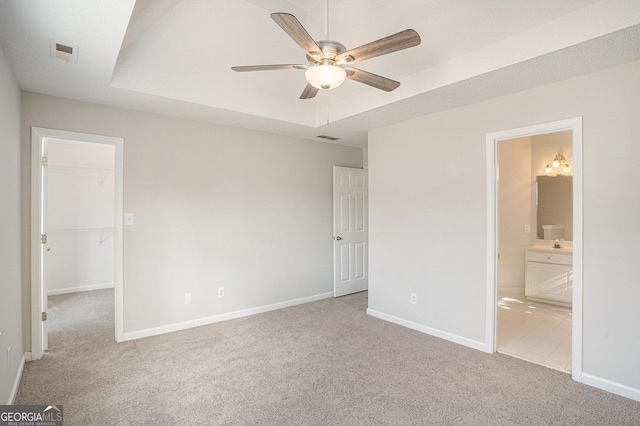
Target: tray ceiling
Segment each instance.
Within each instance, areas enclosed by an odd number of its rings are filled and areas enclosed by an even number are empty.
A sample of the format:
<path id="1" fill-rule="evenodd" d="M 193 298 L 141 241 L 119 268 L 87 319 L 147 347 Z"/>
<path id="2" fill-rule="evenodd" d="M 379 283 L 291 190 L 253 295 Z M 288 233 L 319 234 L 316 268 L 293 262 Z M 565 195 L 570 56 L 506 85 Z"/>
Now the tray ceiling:
<path id="1" fill-rule="evenodd" d="M 304 52 L 268 17 L 271 12 L 294 13 L 316 41 L 324 38 L 324 2 L 315 0 L 111 0 L 3 0 L 0 4 L 0 43 L 22 90 L 127 108 L 307 138 L 324 133 L 341 138 L 337 143 L 365 146 L 369 129 L 536 86 L 640 58 L 640 0 L 529 0 L 525 1 L 493 0 L 476 1 L 460 0 L 331 0 L 329 22 L 330 38 L 352 48 L 408 28 L 416 30 L 423 40 L 419 46 L 359 63 L 359 68 L 400 81 L 402 86 L 389 94 L 350 80 L 335 90 L 321 91 L 315 99 L 298 100 L 306 83 L 303 71 L 295 70 L 234 73 L 230 66 L 305 62 Z M 50 40 L 79 48 L 78 63 L 66 63 L 49 55 Z"/>

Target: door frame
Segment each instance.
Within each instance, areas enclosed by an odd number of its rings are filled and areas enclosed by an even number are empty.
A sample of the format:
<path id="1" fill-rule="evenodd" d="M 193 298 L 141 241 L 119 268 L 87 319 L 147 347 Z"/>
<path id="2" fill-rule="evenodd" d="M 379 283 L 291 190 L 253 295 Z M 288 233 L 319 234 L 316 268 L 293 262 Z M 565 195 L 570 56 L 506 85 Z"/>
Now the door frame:
<path id="1" fill-rule="evenodd" d="M 115 340 L 119 342 L 124 340 L 123 285 L 123 151 L 124 139 L 122 138 L 35 127 L 31 127 L 31 134 L 31 255 L 31 360 L 40 359 L 44 353 L 43 344 L 43 331 L 40 308 L 46 293 L 44 292 L 41 265 L 42 260 L 40 236 L 40 225 L 42 218 L 42 197 L 43 193 L 42 180 L 42 166 L 41 162 L 44 139 L 50 138 L 112 145 L 115 149 L 114 188 L 114 309 L 115 335 Z"/>
<path id="2" fill-rule="evenodd" d="M 582 151 L 583 147 L 582 116 L 564 120 L 490 133 L 486 134 L 487 238 L 486 327 L 486 352 L 496 353 L 497 315 L 498 304 L 497 300 L 498 220 L 498 187 L 499 177 L 498 154 L 498 143 L 504 140 L 568 130 L 572 130 L 573 180 L 573 284 L 572 307 L 572 377 L 575 381 L 582 382 L 583 289 L 583 162 Z"/>

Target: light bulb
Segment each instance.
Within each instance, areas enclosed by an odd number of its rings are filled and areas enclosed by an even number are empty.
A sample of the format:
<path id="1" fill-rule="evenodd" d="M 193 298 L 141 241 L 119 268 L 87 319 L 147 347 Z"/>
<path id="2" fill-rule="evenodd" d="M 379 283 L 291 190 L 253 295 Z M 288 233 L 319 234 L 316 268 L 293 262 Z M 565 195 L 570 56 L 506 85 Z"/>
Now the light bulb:
<path id="1" fill-rule="evenodd" d="M 307 69 L 305 76 L 309 84 L 319 89 L 332 89 L 341 85 L 346 78 L 346 71 L 339 66 L 331 65 L 317 65 Z"/>
<path id="2" fill-rule="evenodd" d="M 570 168 L 569 165 L 565 165 L 563 168 L 563 173 L 567 174 L 570 172 Z"/>
<path id="3" fill-rule="evenodd" d="M 552 171 L 551 165 L 549 164 L 547 164 L 545 168 L 545 173 L 550 174 Z"/>
<path id="4" fill-rule="evenodd" d="M 560 164 L 558 160 L 554 160 L 552 164 L 554 168 L 560 167 L 559 166 Z"/>

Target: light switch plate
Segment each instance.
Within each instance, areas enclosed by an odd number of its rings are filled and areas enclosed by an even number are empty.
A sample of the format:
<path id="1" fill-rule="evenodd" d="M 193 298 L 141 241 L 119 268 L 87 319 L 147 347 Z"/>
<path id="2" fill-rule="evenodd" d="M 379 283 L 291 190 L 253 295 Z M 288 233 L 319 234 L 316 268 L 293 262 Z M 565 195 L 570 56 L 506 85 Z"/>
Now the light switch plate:
<path id="1" fill-rule="evenodd" d="M 132 213 L 125 213 L 124 217 L 125 219 L 125 225 L 130 225 L 128 226 L 134 225 L 134 214 Z"/>
<path id="2" fill-rule="evenodd" d="M 524 232 L 525 234 L 529 234 L 531 232 L 531 228 L 530 224 L 525 224 L 524 227 Z"/>

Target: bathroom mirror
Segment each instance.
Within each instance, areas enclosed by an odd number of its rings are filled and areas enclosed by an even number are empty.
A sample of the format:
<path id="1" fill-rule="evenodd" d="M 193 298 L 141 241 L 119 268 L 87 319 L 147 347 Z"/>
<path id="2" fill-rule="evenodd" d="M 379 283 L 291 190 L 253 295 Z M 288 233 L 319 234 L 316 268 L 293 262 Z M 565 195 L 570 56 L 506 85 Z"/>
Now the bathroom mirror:
<path id="1" fill-rule="evenodd" d="M 573 193 L 572 176 L 556 175 L 558 176 L 537 176 L 536 187 L 537 217 L 537 237 L 544 240 L 543 225 L 565 225 L 564 240 L 569 241 L 573 241 L 573 216 L 572 199 Z"/>

